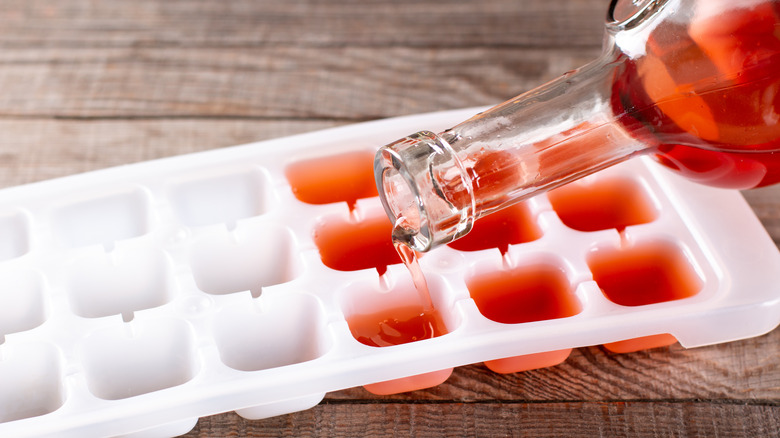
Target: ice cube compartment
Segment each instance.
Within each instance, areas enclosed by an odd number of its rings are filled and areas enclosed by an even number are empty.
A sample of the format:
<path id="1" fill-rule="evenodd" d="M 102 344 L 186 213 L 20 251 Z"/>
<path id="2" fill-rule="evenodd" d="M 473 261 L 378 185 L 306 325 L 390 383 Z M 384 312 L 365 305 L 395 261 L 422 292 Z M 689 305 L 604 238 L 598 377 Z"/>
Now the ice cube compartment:
<path id="1" fill-rule="evenodd" d="M 310 408 L 329 391 L 361 385 L 380 395 L 443 383 L 456 366 L 480 362 L 499 373 L 557 365 L 576 347 L 601 344 L 615 351 L 629 351 L 677 342 L 689 348 L 762 334 L 777 326 L 780 315 L 780 253 L 739 194 L 700 186 L 683 180 L 646 159 L 633 160 L 481 220 L 464 240 L 424 255 L 421 259 L 437 314 L 434 322 L 416 323 L 424 308 L 389 241 L 390 226 L 378 201 L 370 168 L 374 149 L 414 130 L 446 127 L 477 110 L 469 109 L 367 123 L 277 140 L 110 169 L 0 191 L 0 435 L 74 437 L 128 435 L 171 436 L 188 431 L 199 417 L 232 410 L 248 418 L 262 418 Z M 373 327 L 392 342 L 384 347 L 371 346 L 361 337 Z"/>

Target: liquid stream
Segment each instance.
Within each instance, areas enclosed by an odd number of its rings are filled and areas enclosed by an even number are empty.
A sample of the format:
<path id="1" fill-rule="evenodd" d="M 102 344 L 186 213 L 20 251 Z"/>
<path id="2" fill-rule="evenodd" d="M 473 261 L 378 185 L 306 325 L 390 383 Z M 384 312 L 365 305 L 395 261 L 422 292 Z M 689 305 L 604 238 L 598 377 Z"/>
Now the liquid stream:
<path id="1" fill-rule="evenodd" d="M 398 254 L 411 276 L 414 285 L 419 295 L 420 301 L 423 307 L 424 312 L 434 311 L 434 306 L 430 294 L 426 279 L 420 267 L 416 252 L 412 248 L 401 242 L 395 236 L 402 231 L 404 221 L 402 217 L 394 226 L 393 231 L 393 244 Z"/>

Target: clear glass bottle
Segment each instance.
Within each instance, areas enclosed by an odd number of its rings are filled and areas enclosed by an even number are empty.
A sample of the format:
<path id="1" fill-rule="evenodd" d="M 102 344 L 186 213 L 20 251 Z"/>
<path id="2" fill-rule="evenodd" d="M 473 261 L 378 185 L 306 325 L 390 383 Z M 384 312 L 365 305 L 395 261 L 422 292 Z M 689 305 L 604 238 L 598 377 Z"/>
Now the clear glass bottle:
<path id="1" fill-rule="evenodd" d="M 780 180 L 780 0 L 613 0 L 607 15 L 606 33 L 603 54 L 590 64 L 477 115 L 441 133 L 419 132 L 381 148 L 375 159 L 375 175 L 382 203 L 395 225 L 393 239 L 421 252 L 447 243 L 467 233 L 477 218 L 640 154 L 651 154 L 660 162 L 697 181 L 711 185 L 743 189 L 768 185 Z"/>

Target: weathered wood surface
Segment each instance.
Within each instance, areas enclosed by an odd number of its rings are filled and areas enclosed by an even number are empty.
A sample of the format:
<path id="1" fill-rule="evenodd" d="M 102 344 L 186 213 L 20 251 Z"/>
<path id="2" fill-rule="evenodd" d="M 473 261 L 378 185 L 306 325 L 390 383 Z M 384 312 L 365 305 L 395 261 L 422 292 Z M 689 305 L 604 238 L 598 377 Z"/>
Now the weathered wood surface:
<path id="1" fill-rule="evenodd" d="M 412 436 L 445 437 L 607 437 L 646 437 L 669 436 L 731 437 L 739 436 L 771 437 L 777 435 L 780 424 L 776 407 L 761 405 L 748 405 L 687 401 L 674 401 L 586 402 L 574 401 L 542 403 L 513 402 L 488 404 L 451 402 L 432 404 L 402 403 L 393 402 L 360 404 L 325 403 L 302 413 L 265 420 L 261 427 L 232 415 L 203 419 L 190 436 L 213 437 L 298 437 L 305 436 L 350 437 Z"/>
<path id="2" fill-rule="evenodd" d="M 3 47 L 110 47 L 171 46 L 176 47 L 285 46 L 289 47 L 360 46 L 471 47 L 502 46 L 560 47 L 591 46 L 600 42 L 602 31 L 598 26 L 605 16 L 607 2 L 603 0 L 569 0 L 558 2 L 546 0 L 492 0 L 473 2 L 450 0 L 418 1 L 344 0 L 340 1 L 298 0 L 234 1 L 192 0 L 161 1 L 155 0 L 122 0 L 110 2 L 69 0 L 54 2 L 43 0 L 4 0 L 0 28 L 4 29 L 0 42 Z"/>
<path id="3" fill-rule="evenodd" d="M 141 0 L 137 1 L 41 0 L 3 0 L 0 11 L 0 188 L 101 168 L 283 136 L 369 119 L 499 102 L 587 62 L 598 54 L 607 0 L 363 1 Z M 188 436 L 692 436 L 780 436 L 780 330 L 759 338 L 688 350 L 677 346 L 617 356 L 599 347 L 580 348 L 560 367 L 500 376 L 479 365 L 458 368 L 448 382 L 433 389 L 385 397 L 373 396 L 360 387 L 328 394 L 323 404 L 310 410 L 261 421 L 246 421 L 231 413 L 203 418 Z M 744 193 L 775 242 L 780 243 L 780 186 Z"/>

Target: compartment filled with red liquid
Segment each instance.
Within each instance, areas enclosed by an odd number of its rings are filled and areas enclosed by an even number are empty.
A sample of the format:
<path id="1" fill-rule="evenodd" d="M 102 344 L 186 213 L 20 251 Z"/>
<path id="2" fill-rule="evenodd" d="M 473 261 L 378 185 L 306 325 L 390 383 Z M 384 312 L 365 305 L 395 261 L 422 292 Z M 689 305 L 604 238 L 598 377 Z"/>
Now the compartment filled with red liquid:
<path id="1" fill-rule="evenodd" d="M 503 254 L 507 253 L 509 245 L 525 243 L 539 239 L 542 234 L 527 204 L 519 203 L 480 218 L 474 222 L 472 230 L 465 236 L 447 245 L 459 251 L 477 251 L 496 248 Z"/>
<path id="2" fill-rule="evenodd" d="M 352 336 L 360 343 L 373 347 L 384 348 L 430 339 L 444 335 L 449 332 L 443 315 L 437 310 L 424 304 L 411 282 L 405 279 L 388 291 L 378 291 L 366 284 L 351 286 L 350 298 L 345 310 L 347 322 Z M 423 374 L 369 384 L 364 386 L 369 392 L 377 394 L 391 394 L 427 388 L 441 384 L 449 377 L 453 369 L 449 368 Z"/>
<path id="3" fill-rule="evenodd" d="M 358 219 L 347 216 L 334 215 L 323 218 L 316 225 L 313 234 L 314 242 L 319 251 L 322 262 L 330 268 L 341 271 L 351 271 L 376 268 L 380 275 L 385 273 L 388 265 L 399 264 L 401 260 L 394 246 L 391 238 L 392 224 L 382 212 L 378 210 L 362 218 Z"/>
<path id="4" fill-rule="evenodd" d="M 658 212 L 650 196 L 642 185 L 634 179 L 613 177 L 606 179 L 588 179 L 563 186 L 548 193 L 548 197 L 554 209 L 563 223 L 570 228 L 586 232 L 610 229 L 617 229 L 620 233 L 628 226 L 643 224 L 654 221 L 658 216 Z"/>
<path id="5" fill-rule="evenodd" d="M 386 347 L 429 339 L 446 334 L 447 330 L 439 313 L 435 310 L 426 310 L 421 306 L 410 306 L 391 308 L 373 313 L 354 315 L 348 318 L 348 324 L 353 337 L 363 344 L 376 347 Z M 453 368 L 448 368 L 443 370 L 412 376 L 364 385 L 365 389 L 374 394 L 383 395 L 412 391 L 431 387 L 441 384 L 451 375 Z"/>
<path id="6" fill-rule="evenodd" d="M 360 314 L 349 317 L 348 323 L 353 337 L 360 342 L 366 345 L 376 347 L 385 347 L 423 340 L 441 336 L 447 332 L 440 315 L 436 310 L 426 310 L 422 306 L 408 305 L 410 306 L 397 307 L 370 314 Z"/>
<path id="7" fill-rule="evenodd" d="M 296 198 L 303 202 L 311 204 L 325 204 L 343 202 L 347 202 L 352 211 L 357 200 L 377 196 L 373 170 L 374 153 L 368 150 L 345 153 L 297 161 L 286 166 L 285 175 Z"/>
<path id="8" fill-rule="evenodd" d="M 582 307 L 563 269 L 556 265 L 539 263 L 506 270 L 497 270 L 490 272 L 476 273 L 467 278 L 466 285 L 481 314 L 490 320 L 506 324 L 516 324 L 570 317 L 581 312 Z M 524 355 L 485 362 L 486 366 L 496 372 L 505 373 L 516 372 L 557 365 L 562 362 L 569 356 L 571 349 L 565 349 L 534 354 Z"/>
<path id="9" fill-rule="evenodd" d="M 630 246 L 610 248 L 600 248 L 590 253 L 587 260 L 595 281 L 606 298 L 615 303 L 624 306 L 642 306 L 684 299 L 695 296 L 704 286 L 692 263 L 677 244 L 668 241 L 656 240 L 640 242 Z M 676 342 L 675 338 L 667 333 L 640 338 L 630 339 L 604 345 L 609 349 L 616 352 L 627 352 L 670 345 Z"/>

